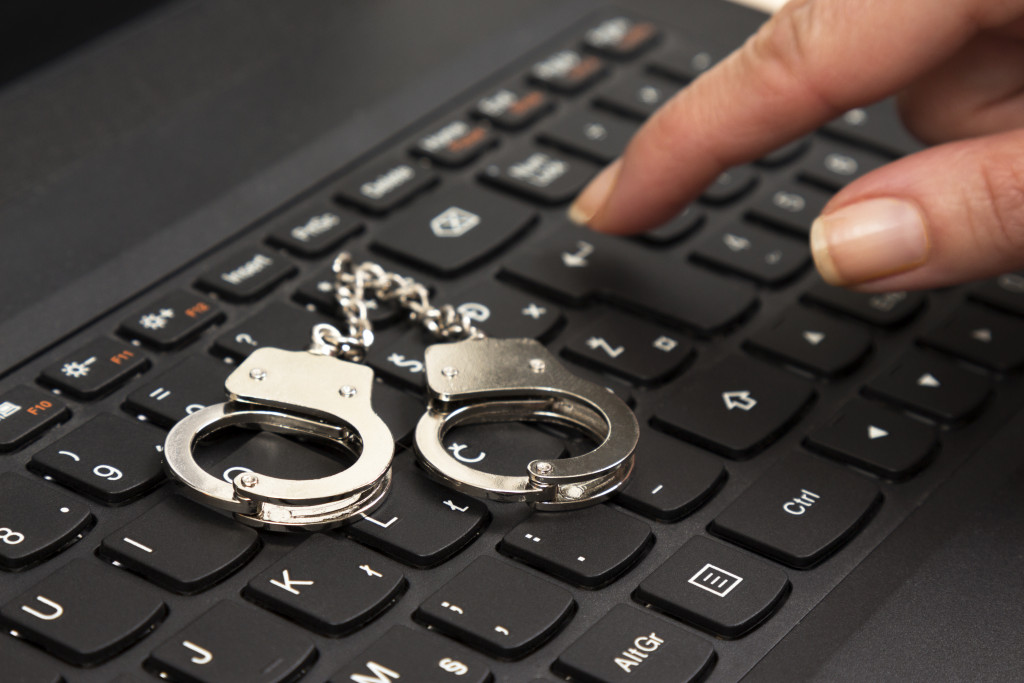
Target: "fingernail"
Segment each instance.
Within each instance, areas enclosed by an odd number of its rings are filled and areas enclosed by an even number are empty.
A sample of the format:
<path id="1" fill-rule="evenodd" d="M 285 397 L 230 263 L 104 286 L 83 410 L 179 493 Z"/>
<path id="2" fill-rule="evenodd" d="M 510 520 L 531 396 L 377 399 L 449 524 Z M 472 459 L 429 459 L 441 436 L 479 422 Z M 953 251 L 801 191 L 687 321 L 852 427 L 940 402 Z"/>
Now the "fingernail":
<path id="1" fill-rule="evenodd" d="M 830 284 L 840 286 L 850 286 L 913 269 L 927 261 L 930 244 L 924 217 L 915 203 L 899 199 L 881 198 L 858 202 L 817 218 L 812 225 L 810 235 L 811 250 L 817 267 L 824 280 Z"/>
<path id="2" fill-rule="evenodd" d="M 621 163 L 617 160 L 604 168 L 584 189 L 578 196 L 568 210 L 568 218 L 577 225 L 587 225 L 607 201 L 618 175 Z"/>

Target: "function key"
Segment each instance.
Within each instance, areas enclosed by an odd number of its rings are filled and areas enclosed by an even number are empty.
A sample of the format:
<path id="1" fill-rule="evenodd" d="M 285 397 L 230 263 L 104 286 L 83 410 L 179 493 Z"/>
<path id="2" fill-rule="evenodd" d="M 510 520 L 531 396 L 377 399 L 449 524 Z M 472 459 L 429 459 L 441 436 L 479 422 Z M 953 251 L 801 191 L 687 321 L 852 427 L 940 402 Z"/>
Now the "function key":
<path id="1" fill-rule="evenodd" d="M 601 164 L 607 164 L 621 155 L 638 126 L 631 122 L 593 110 L 576 110 L 554 121 L 538 134 L 540 141 L 563 149 Z"/>
<path id="2" fill-rule="evenodd" d="M 868 151 L 839 143 L 818 139 L 813 144 L 809 156 L 802 161 L 799 175 L 802 180 L 812 182 L 830 190 L 838 191 L 854 180 L 884 165 L 888 159 Z"/>
<path id="3" fill-rule="evenodd" d="M 777 358 L 786 363 L 822 376 L 837 376 L 850 371 L 863 360 L 871 348 L 871 336 L 862 327 L 815 312 L 802 307 L 794 307 L 772 325 L 757 332 L 746 343 L 746 347 Z"/>
<path id="4" fill-rule="evenodd" d="M 685 341 L 678 333 L 666 330 L 648 322 L 616 313 L 608 313 L 601 316 L 596 322 L 569 339 L 562 351 L 563 355 L 573 361 L 621 377 L 634 384 L 647 385 L 664 381 L 681 370 L 694 356 L 693 346 Z"/>
<path id="5" fill-rule="evenodd" d="M 107 504 L 119 504 L 141 495 L 164 480 L 161 462 L 165 434 L 150 427 L 124 417 L 103 413 L 35 454 L 29 464 L 29 468 L 65 486 Z"/>
<path id="6" fill-rule="evenodd" d="M 650 116 L 679 90 L 678 84 L 649 74 L 627 74 L 602 87 L 595 97 L 595 105 L 638 120 L 645 120 Z"/>
<path id="7" fill-rule="evenodd" d="M 363 224 L 359 218 L 346 212 L 340 211 L 323 200 L 310 206 L 305 206 L 298 210 L 290 211 L 284 216 L 271 221 L 277 226 L 269 234 L 267 239 L 271 244 L 285 249 L 297 256 L 311 258 L 320 256 L 335 248 L 342 242 L 363 229 Z"/>
<path id="8" fill-rule="evenodd" d="M 7 626 L 16 629 L 24 639 L 35 643 L 56 656 L 76 666 L 92 666 L 109 659 L 148 634 L 166 616 L 167 608 L 157 591 L 135 578 L 103 565 L 93 559 L 77 559 L 65 565 L 4 606 L 0 614 Z"/>
<path id="9" fill-rule="evenodd" d="M 629 683 L 633 681 L 673 681 L 684 682 L 701 680 L 714 664 L 715 652 L 710 642 L 651 612 L 627 605 L 616 605 L 581 637 L 559 656 L 551 669 L 574 680 L 602 683 Z"/>
<path id="10" fill-rule="evenodd" d="M 486 118 L 498 127 L 510 130 L 518 130 L 531 124 L 554 109 L 554 103 L 550 96 L 540 89 L 517 86 L 505 86 L 476 101 L 474 114 Z"/>
<path id="11" fill-rule="evenodd" d="M 852 538 L 882 499 L 876 486 L 863 476 L 812 456 L 804 457 L 777 465 L 749 487 L 711 523 L 710 532 L 789 566 L 797 568 L 807 568 L 825 559 Z"/>
<path id="12" fill-rule="evenodd" d="M 448 640 L 428 631 L 410 629 L 404 626 L 397 625 L 392 627 L 375 643 L 347 663 L 331 677 L 330 683 L 375 682 L 407 679 L 419 683 L 450 683 L 454 680 L 464 683 L 488 683 L 492 680 L 487 661 L 478 655 Z"/>
<path id="13" fill-rule="evenodd" d="M 351 542 L 317 534 L 309 538 L 272 567 L 249 582 L 243 593 L 246 598 L 307 628 L 327 636 L 337 637 L 358 629 L 392 606 L 408 585 L 399 565 Z"/>
<path id="14" fill-rule="evenodd" d="M 733 457 L 750 456 L 764 449 L 796 420 L 815 396 L 810 384 L 788 373 L 743 356 L 733 356 L 708 369 L 693 375 L 658 408 L 653 419 L 655 426 L 717 452 Z"/>
<path id="15" fill-rule="evenodd" d="M 934 354 L 912 352 L 900 362 L 875 378 L 865 386 L 865 392 L 887 401 L 942 422 L 955 423 L 970 419 L 979 411 L 988 398 L 991 390 L 989 380 L 985 377 L 970 371 Z"/>
<path id="16" fill-rule="evenodd" d="M 497 139 L 484 125 L 472 124 L 460 118 L 449 122 L 421 137 L 416 143 L 412 150 L 414 154 L 424 156 L 441 165 L 451 167 L 460 167 L 472 161 L 489 148 L 497 144 Z"/>
<path id="17" fill-rule="evenodd" d="M 758 180 L 758 174 L 749 166 L 738 166 L 720 173 L 712 184 L 705 189 L 700 198 L 705 204 L 722 205 L 732 203 L 746 194 L 755 186 Z"/>
<path id="18" fill-rule="evenodd" d="M 455 306 L 458 313 L 466 316 L 492 338 L 529 338 L 545 341 L 557 330 L 563 319 L 562 308 L 495 281 L 486 281 L 448 298 L 448 302 Z"/>
<path id="19" fill-rule="evenodd" d="M 336 200 L 350 204 L 370 213 L 377 214 L 387 213 L 438 182 L 438 177 L 436 173 L 423 165 L 409 161 L 403 156 L 393 154 L 376 160 L 362 166 L 343 177 L 336 187 Z"/>
<path id="20" fill-rule="evenodd" d="M 510 150 L 493 159 L 491 163 L 485 166 L 479 177 L 483 181 L 527 198 L 542 204 L 552 205 L 564 203 L 575 197 L 598 171 L 598 167 L 588 162 L 574 159 L 570 161 L 563 156 L 526 148 L 526 150 Z"/>
<path id="21" fill-rule="evenodd" d="M 923 309 L 926 299 L 925 295 L 920 292 L 894 292 L 877 294 L 861 293 L 839 287 L 834 287 L 820 282 L 804 294 L 803 300 L 855 318 L 878 327 L 895 327 L 905 324 L 915 317 Z"/>
<path id="22" fill-rule="evenodd" d="M 736 638 L 756 628 L 776 609 L 789 591 L 790 584 L 785 572 L 754 557 L 708 538 L 698 536 L 690 539 L 663 564 L 641 583 L 634 595 L 635 599 L 681 620 L 725 638 Z"/>
<path id="23" fill-rule="evenodd" d="M 137 310 L 121 324 L 120 333 L 132 339 L 137 339 L 150 346 L 160 349 L 168 349 L 182 346 L 196 337 L 205 329 L 223 319 L 224 314 L 216 304 L 209 299 L 188 290 L 178 289 L 161 296 L 144 308 Z"/>
<path id="24" fill-rule="evenodd" d="M 141 372 L 150 366 L 150 361 L 138 348 L 125 342 L 107 337 L 102 337 L 92 341 L 44 369 L 40 377 L 41 382 L 57 387 L 70 395 L 84 399 L 95 398 L 126 382 L 133 375 Z"/>
<path id="25" fill-rule="evenodd" d="M 653 245 L 665 245 L 674 243 L 687 237 L 700 227 L 705 221 L 705 213 L 691 204 L 673 219 L 647 232 L 636 236 L 638 240 Z"/>
<path id="26" fill-rule="evenodd" d="M 540 646 L 560 630 L 573 611 L 575 602 L 567 590 L 487 555 L 476 559 L 423 603 L 415 612 L 414 618 L 441 633 L 459 640 L 484 653 L 500 659 L 519 659 Z"/>
<path id="27" fill-rule="evenodd" d="M 87 507 L 76 499 L 41 482 L 11 473 L 0 474 L 0 568 L 7 570 L 20 570 L 46 559 L 75 541 L 93 521 L 93 517 Z"/>
<path id="28" fill-rule="evenodd" d="M 0 452 L 11 451 L 32 440 L 54 426 L 67 420 L 71 415 L 65 403 L 52 394 L 31 386 L 18 386 L 0 396 Z"/>
<path id="29" fill-rule="evenodd" d="M 411 209 L 380 226 L 375 235 L 372 248 L 440 275 L 453 275 L 471 268 L 492 255 L 521 234 L 536 221 L 536 213 L 527 206 L 477 185 L 469 186 L 450 186 L 430 196 Z"/>
<path id="30" fill-rule="evenodd" d="M 169 428 L 183 418 L 207 406 L 227 400 L 223 383 L 234 368 L 209 356 L 195 356 L 184 359 L 127 396 L 125 409 L 144 416 L 160 426 Z"/>
<path id="31" fill-rule="evenodd" d="M 225 600 L 220 602 L 159 646 L 145 662 L 145 667 L 163 679 L 196 683 L 277 683 L 296 680 L 318 655 L 313 641 L 295 627 L 252 607 Z"/>
<path id="32" fill-rule="evenodd" d="M 332 323 L 333 318 L 280 302 L 274 302 L 218 337 L 215 341 L 215 350 L 235 359 L 244 359 L 257 348 L 268 347 L 296 350 L 306 349 L 310 345 L 312 327 L 322 323 Z"/>
<path id="33" fill-rule="evenodd" d="M 999 372 L 1013 371 L 1024 365 L 1024 321 L 979 306 L 965 305 L 940 326 L 920 339 L 923 344 L 989 369 Z"/>
<path id="34" fill-rule="evenodd" d="M 680 40 L 653 54 L 648 68 L 652 71 L 683 83 L 687 83 L 693 80 L 716 64 L 723 56 L 716 50 L 710 50 L 698 45 L 685 41 Z"/>
<path id="35" fill-rule="evenodd" d="M 279 253 L 258 249 L 237 252 L 223 260 L 200 277 L 197 284 L 202 289 L 214 292 L 229 301 L 242 302 L 257 298 L 267 293 L 283 280 L 294 275 L 297 269 Z"/>
<path id="36" fill-rule="evenodd" d="M 985 282 L 972 289 L 970 293 L 971 298 L 1003 311 L 1020 316 L 1024 316 L 1024 270 L 1014 273 L 1007 273 Z"/>
<path id="37" fill-rule="evenodd" d="M 920 470 L 938 449 L 938 439 L 934 428 L 892 411 L 881 405 L 861 399 L 856 399 L 846 405 L 831 423 L 812 432 L 805 442 L 808 448 L 832 458 L 848 463 L 889 479 L 901 479 Z"/>
<path id="38" fill-rule="evenodd" d="M 155 584 L 181 594 L 191 594 L 203 590 L 232 573 L 250 559 L 261 545 L 256 531 L 191 501 L 175 496 L 165 500 L 128 524 L 106 537 L 98 550 L 98 554 L 144 577 Z"/>
<path id="39" fill-rule="evenodd" d="M 617 16 L 605 20 L 588 30 L 584 36 L 584 43 L 588 48 L 606 56 L 620 59 L 633 57 L 652 45 L 660 34 L 653 23 L 624 16 Z"/>
<path id="40" fill-rule="evenodd" d="M 530 78 L 545 85 L 555 91 L 569 94 L 577 92 L 587 87 L 606 75 L 609 66 L 599 57 L 582 53 L 578 50 L 569 48 L 561 50 L 534 64 L 529 73 Z"/>
<path id="41" fill-rule="evenodd" d="M 753 197 L 749 205 L 748 216 L 757 221 L 765 223 L 773 227 L 795 233 L 801 237 L 809 236 L 812 223 L 819 216 L 832 195 L 815 187 L 797 182 L 788 182 L 765 188 Z"/>
<path id="42" fill-rule="evenodd" d="M 690 258 L 751 279 L 761 284 L 772 286 L 780 285 L 797 276 L 810 264 L 811 256 L 806 241 L 798 241 L 749 224 L 739 224 L 728 228 L 719 234 L 711 236 L 697 247 Z"/>

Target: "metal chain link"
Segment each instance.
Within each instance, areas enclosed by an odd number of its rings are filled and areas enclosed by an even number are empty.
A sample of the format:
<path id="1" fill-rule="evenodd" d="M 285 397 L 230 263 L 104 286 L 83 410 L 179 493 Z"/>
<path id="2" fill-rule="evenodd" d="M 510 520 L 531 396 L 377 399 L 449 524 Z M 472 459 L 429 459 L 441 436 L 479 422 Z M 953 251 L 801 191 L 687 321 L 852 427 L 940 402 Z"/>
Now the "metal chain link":
<path id="1" fill-rule="evenodd" d="M 380 264 L 369 261 L 357 264 L 348 252 L 341 252 L 334 259 L 332 270 L 335 276 L 334 297 L 345 318 L 347 329 L 344 335 L 331 325 L 318 325 L 313 329 L 314 352 L 326 353 L 356 362 L 363 360 L 374 339 L 366 301 L 374 299 L 381 304 L 395 303 L 408 312 L 411 320 L 420 324 L 434 336 L 444 341 L 451 341 L 485 337 L 484 332 L 474 325 L 469 317 L 459 313 L 452 305 L 435 306 L 431 304 L 427 287 L 411 278 L 384 269 Z"/>

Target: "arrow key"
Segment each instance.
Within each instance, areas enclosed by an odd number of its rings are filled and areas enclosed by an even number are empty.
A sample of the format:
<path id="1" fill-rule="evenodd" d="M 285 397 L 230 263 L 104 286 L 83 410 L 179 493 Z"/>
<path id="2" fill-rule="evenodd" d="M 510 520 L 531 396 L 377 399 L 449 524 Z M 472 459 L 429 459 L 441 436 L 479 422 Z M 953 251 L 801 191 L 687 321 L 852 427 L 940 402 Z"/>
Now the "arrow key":
<path id="1" fill-rule="evenodd" d="M 933 354 L 912 352 L 899 363 L 867 384 L 864 389 L 866 393 L 942 422 L 955 423 L 970 419 L 980 410 L 990 394 L 990 384 L 986 378 Z"/>
<path id="2" fill-rule="evenodd" d="M 845 406 L 829 424 L 812 432 L 804 442 L 807 447 L 826 456 L 848 463 L 889 479 L 901 479 L 921 469 L 936 452 L 939 445 L 935 430 L 927 425 L 894 412 L 881 405 L 861 399 L 855 399 Z"/>
<path id="3" fill-rule="evenodd" d="M 831 377 L 849 372 L 864 359 L 871 347 L 870 335 L 862 327 L 800 307 L 791 310 L 772 325 L 757 332 L 746 343 L 747 347 L 818 375 Z"/>
<path id="4" fill-rule="evenodd" d="M 921 339 L 923 344 L 997 372 L 1008 372 L 1024 366 L 1024 346 L 1019 341 L 1024 338 L 1024 321 L 978 306 L 968 304 L 957 311 L 952 317 Z"/>

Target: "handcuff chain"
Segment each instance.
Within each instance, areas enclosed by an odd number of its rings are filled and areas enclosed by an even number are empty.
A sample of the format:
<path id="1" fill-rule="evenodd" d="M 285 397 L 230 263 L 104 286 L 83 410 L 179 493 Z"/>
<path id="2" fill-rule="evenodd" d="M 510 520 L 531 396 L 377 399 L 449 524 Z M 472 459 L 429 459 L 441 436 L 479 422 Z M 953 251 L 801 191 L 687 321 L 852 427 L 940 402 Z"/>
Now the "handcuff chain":
<path id="1" fill-rule="evenodd" d="M 444 341 L 454 341 L 485 338 L 484 332 L 474 325 L 469 317 L 460 313 L 450 304 L 439 306 L 432 305 L 427 287 L 413 279 L 384 269 L 380 264 L 368 260 L 357 265 L 349 252 L 340 252 L 331 266 L 335 276 L 335 298 L 345 317 L 348 328 L 348 340 L 359 340 L 369 333 L 369 341 L 362 346 L 362 358 L 372 341 L 372 326 L 368 317 L 367 299 L 373 299 L 382 304 L 393 302 L 409 313 L 410 319 L 420 324 L 434 336 Z"/>

